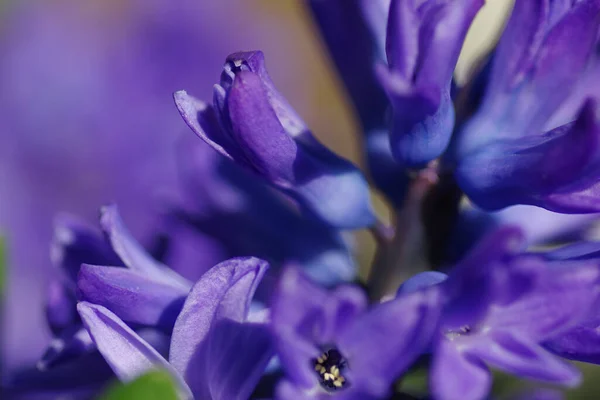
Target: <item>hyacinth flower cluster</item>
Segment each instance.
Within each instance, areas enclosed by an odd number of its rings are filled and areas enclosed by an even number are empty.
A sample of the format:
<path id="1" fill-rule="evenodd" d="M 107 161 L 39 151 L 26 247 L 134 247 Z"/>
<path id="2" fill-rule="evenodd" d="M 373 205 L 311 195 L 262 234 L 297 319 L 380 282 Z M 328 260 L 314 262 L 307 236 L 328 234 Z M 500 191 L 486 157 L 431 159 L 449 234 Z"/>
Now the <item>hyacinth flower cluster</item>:
<path id="1" fill-rule="evenodd" d="M 195 146 L 182 145 L 177 156 L 186 197 L 169 200 L 163 207 L 162 251 L 151 253 L 132 237 L 115 204 L 101 208 L 100 230 L 65 214 L 57 218 L 51 258 L 60 275 L 48 290 L 47 321 L 54 338 L 37 365 L 11 375 L 3 384 L 3 395 L 20 399 L 34 393 L 89 399 L 114 378 L 127 383 L 156 368 L 169 373 L 180 399 L 407 399 L 478 400 L 491 399 L 494 370 L 553 387 L 519 394 L 516 399 L 561 399 L 559 389 L 580 386 L 583 375 L 571 361 L 600 364 L 600 243 L 583 237 L 600 209 L 598 146 L 600 136 L 595 97 L 581 85 L 595 78 L 600 17 L 600 0 L 517 0 L 497 45 L 462 87 L 453 82 L 453 74 L 467 31 L 485 2 L 481 0 L 313 0 L 307 3 L 351 98 L 362 128 L 371 181 L 387 200 L 393 212 L 390 224 L 379 218 L 372 205 L 369 181 L 357 167 L 321 144 L 271 80 L 261 51 L 237 52 L 227 57 L 211 101 L 202 101 L 182 90 L 173 94 L 177 110 L 198 140 Z M 188 279 L 169 268 L 166 255 L 183 240 L 193 242 L 199 232 L 224 245 L 230 257 Z M 369 228 L 378 244 L 367 281 L 360 285 L 347 232 Z M 416 370 L 428 373 L 428 390 L 413 390 L 405 383 Z M 540 225 L 532 227 L 527 218 L 539 218 Z"/>

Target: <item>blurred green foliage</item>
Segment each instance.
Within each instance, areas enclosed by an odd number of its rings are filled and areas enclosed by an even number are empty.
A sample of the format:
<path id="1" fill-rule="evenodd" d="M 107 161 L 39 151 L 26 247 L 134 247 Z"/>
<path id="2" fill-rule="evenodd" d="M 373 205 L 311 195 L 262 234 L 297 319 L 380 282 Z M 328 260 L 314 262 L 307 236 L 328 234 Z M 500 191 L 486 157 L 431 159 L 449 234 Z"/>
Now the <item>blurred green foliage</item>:
<path id="1" fill-rule="evenodd" d="M 166 372 L 157 370 L 146 374 L 129 383 L 118 383 L 111 386 L 100 398 L 102 400 L 178 400 L 177 392 L 171 376 Z"/>

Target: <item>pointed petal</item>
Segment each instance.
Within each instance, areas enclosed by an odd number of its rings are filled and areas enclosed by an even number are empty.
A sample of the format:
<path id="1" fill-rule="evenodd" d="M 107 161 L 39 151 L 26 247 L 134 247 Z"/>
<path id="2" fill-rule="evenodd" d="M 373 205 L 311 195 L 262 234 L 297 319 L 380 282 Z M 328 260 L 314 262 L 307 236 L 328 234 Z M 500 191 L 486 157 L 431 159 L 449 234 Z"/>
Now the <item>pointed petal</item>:
<path id="1" fill-rule="evenodd" d="M 575 367 L 563 361 L 535 343 L 508 333 L 496 331 L 488 335 L 491 340 L 481 341 L 479 346 L 472 349 L 482 359 L 500 369 L 519 376 L 561 384 L 571 387 L 577 386 L 581 380 L 581 374 Z"/>
<path id="2" fill-rule="evenodd" d="M 453 1 L 442 4 L 431 1 L 421 7 L 429 6 L 426 13 L 421 9 L 422 25 L 419 36 L 420 44 L 418 65 L 416 73 L 417 79 L 416 84 L 420 86 L 434 85 L 438 87 L 445 87 L 451 81 L 466 34 L 476 14 L 484 4 L 484 0 L 470 0 L 458 2 Z"/>
<path id="3" fill-rule="evenodd" d="M 431 344 L 432 335 L 437 327 L 441 304 L 438 297 L 439 292 L 433 289 L 408 294 L 378 305 L 354 319 L 351 325 L 342 332 L 338 340 L 338 346 L 341 353 L 351 361 L 352 371 L 357 371 L 357 376 L 351 376 L 349 380 L 360 382 L 362 371 L 369 371 L 368 377 L 369 381 L 363 383 L 369 388 L 369 392 L 383 396 L 388 391 L 389 387 Z"/>
<path id="4" fill-rule="evenodd" d="M 54 220 L 54 232 L 51 247 L 51 259 L 54 265 L 63 270 L 70 280 L 68 283 L 70 288 L 75 289 L 77 277 L 81 263 L 91 263 L 101 265 L 123 266 L 123 264 L 119 258 L 111 248 L 99 230 L 72 216 L 67 214 L 61 214 Z"/>
<path id="5" fill-rule="evenodd" d="M 233 322 L 243 323 L 247 316 L 251 300 L 258 285 L 268 266 L 266 262 L 255 258 L 235 258 L 223 262 L 206 272 L 195 285 L 187 298 L 182 311 L 177 320 L 173 331 L 170 360 L 175 369 L 184 377 L 195 393 L 210 393 L 210 385 L 222 385 L 217 379 L 226 379 L 226 374 L 216 378 L 216 382 L 208 381 L 211 360 L 207 357 L 207 353 L 210 349 L 211 333 L 216 326 L 226 319 Z M 258 335 L 255 337 L 258 343 L 263 338 Z M 239 381 L 239 385 L 245 386 L 247 381 Z M 235 330 L 231 331 L 238 334 Z M 242 330 L 243 334 L 247 332 Z"/>
<path id="6" fill-rule="evenodd" d="M 447 275 L 441 272 L 435 271 L 426 271 L 418 274 L 410 278 L 406 281 L 402 283 L 397 292 L 397 296 L 414 292 L 427 288 L 431 286 L 436 285 L 446 280 L 448 277 Z"/>
<path id="7" fill-rule="evenodd" d="M 314 371 L 310 366 L 310 361 L 319 356 L 321 350 L 314 344 L 332 338 L 321 338 L 323 327 L 317 330 L 312 329 L 316 321 L 324 321 L 323 308 L 328 300 L 327 292 L 323 289 L 306 278 L 297 268 L 289 267 L 282 272 L 271 306 L 271 325 L 276 337 L 278 355 L 287 374 L 294 384 L 306 389 L 312 387 L 316 382 Z"/>
<path id="8" fill-rule="evenodd" d="M 251 52 L 234 54 L 224 70 L 223 92 L 216 96 L 216 102 L 223 124 L 227 125 L 241 156 L 234 158 L 236 162 L 264 179 L 297 201 L 303 210 L 310 215 L 335 227 L 351 229 L 370 225 L 375 221 L 371 207 L 369 189 L 365 179 L 357 168 L 349 162 L 339 157 L 318 142 L 297 118 L 289 106 L 274 88 L 270 79 L 266 78 L 261 56 Z M 256 64 L 260 65 L 256 71 L 252 71 Z M 242 54 L 255 54 L 250 57 Z"/>
<path id="9" fill-rule="evenodd" d="M 430 374 L 430 384 L 431 392 L 437 400 L 452 400 L 457 398 L 457 394 L 460 394 L 460 400 L 479 400 L 484 398 L 488 394 L 491 387 L 492 379 L 490 372 L 479 360 L 460 350 L 453 341 L 444 338 L 439 340 L 438 344 L 434 350 L 434 355 L 432 367 Z"/>
<path id="10" fill-rule="evenodd" d="M 415 4 L 413 0 L 392 0 L 390 6 L 388 17 L 386 45 L 386 50 L 388 62 L 391 70 L 400 75 L 406 80 L 411 80 L 415 73 L 419 51 L 419 33 L 420 23 Z"/>
<path id="11" fill-rule="evenodd" d="M 576 2 L 570 11 L 559 21 L 552 28 L 542 43 L 535 61 L 535 65 L 530 79 L 533 90 L 519 101 L 519 106 L 532 106 L 527 112 L 530 123 L 529 127 L 534 129 L 543 124 L 565 99 L 572 90 L 587 64 L 595 46 L 600 19 L 600 3 L 596 0 L 589 0 Z M 564 54 L 570 54 L 565 60 Z"/>
<path id="12" fill-rule="evenodd" d="M 228 94 L 228 110 L 232 125 L 232 131 L 236 142 L 250 163 L 250 167 L 255 169 L 268 180 L 275 183 L 287 184 L 294 181 L 294 162 L 296 157 L 297 149 L 295 142 L 285 131 L 269 101 L 266 88 L 258 75 L 249 71 L 241 71 L 236 74 L 231 88 Z"/>
<path id="13" fill-rule="evenodd" d="M 539 259 L 522 259 L 515 261 L 512 275 L 506 277 L 505 287 L 502 291 L 523 286 L 525 291 L 516 295 L 514 301 L 502 306 L 496 306 L 491 309 L 483 324 L 498 329 L 508 330 L 524 335 L 534 341 L 540 341 L 545 340 L 565 331 L 584 320 L 592 309 L 598 297 L 598 288 L 597 283 L 600 276 L 600 261 L 581 261 L 569 263 L 560 262 L 551 267 L 546 262 Z M 525 285 L 519 285 L 520 280 Z"/>
<path id="14" fill-rule="evenodd" d="M 505 30 L 502 35 L 496 50 L 495 60 L 492 69 L 492 75 L 489 81 L 489 96 L 493 97 L 511 88 L 522 79 L 525 73 L 530 66 L 544 38 L 546 31 L 549 8 L 549 0 L 516 1 Z"/>
<path id="15" fill-rule="evenodd" d="M 564 358 L 572 360 L 596 364 L 600 364 L 600 328 L 597 324 L 589 325 L 582 325 L 573 328 L 566 332 L 553 338 L 545 343 L 544 346 L 554 353 Z"/>
<path id="16" fill-rule="evenodd" d="M 153 259 L 145 250 L 131 235 L 125 226 L 118 211 L 116 205 L 105 206 L 101 210 L 101 218 L 100 223 L 111 244 L 113 249 L 118 255 L 127 267 L 147 274 L 159 280 L 170 281 L 173 285 L 178 285 L 183 289 L 187 290 L 191 287 L 191 283 L 166 266 Z"/>
<path id="17" fill-rule="evenodd" d="M 210 105 L 193 97 L 183 90 L 174 93 L 173 97 L 178 110 L 186 123 L 191 129 L 198 136 L 220 154 L 232 160 L 239 152 L 227 137 L 219 124 L 214 108 Z"/>
<path id="18" fill-rule="evenodd" d="M 543 252 L 542 256 L 551 260 L 583 260 L 596 258 L 600 258 L 600 242 L 590 241 L 578 241 L 547 252 Z"/>
<path id="19" fill-rule="evenodd" d="M 533 137 L 525 142 L 523 139 L 499 142 L 488 146 L 461 161 L 456 172 L 458 182 L 467 195 L 479 206 L 488 210 L 496 210 L 513 204 L 528 204 L 540 206 L 552 211 L 567 213 L 577 213 L 596 212 L 600 210 L 600 191 L 596 186 L 600 172 L 596 166 L 600 155 L 600 125 L 596 117 L 594 101 L 589 100 L 584 106 L 577 120 L 538 137 Z"/>
<path id="20" fill-rule="evenodd" d="M 491 294 L 494 282 L 494 269 L 498 267 L 500 261 L 523 250 L 525 245 L 524 238 L 521 230 L 514 226 L 504 226 L 486 235 L 460 263 L 455 266 L 449 277 L 444 284 L 444 290 L 449 300 L 448 309 L 444 315 L 444 321 L 447 329 L 456 329 L 466 325 L 472 325 L 487 313 L 491 302 L 496 299 Z M 502 294 L 512 292 L 507 290 Z"/>
<path id="21" fill-rule="evenodd" d="M 103 306 L 113 312 L 121 319 L 129 323 L 158 327 L 166 332 L 170 332 L 181 309 L 188 291 L 179 286 L 175 286 L 169 281 L 164 282 L 154 279 L 139 271 L 129 269 L 88 265 L 84 264 L 81 269 L 78 281 L 78 291 L 80 300 Z"/>
<path id="22" fill-rule="evenodd" d="M 100 351 L 119 379 L 123 381 L 130 381 L 150 370 L 157 369 L 164 369 L 170 372 L 178 386 L 178 390 L 187 400 L 193 397 L 185 382 L 170 364 L 154 349 L 127 326 L 116 316 L 104 307 L 81 301 L 78 305 L 78 310 L 86 328 Z"/>
<path id="23" fill-rule="evenodd" d="M 242 323 L 226 319 L 222 319 L 215 322 L 204 350 L 208 367 L 205 382 L 197 387 L 192 386 L 197 397 L 202 398 L 210 398 L 214 400 L 244 400 L 249 398 L 264 372 L 274 353 L 271 335 L 267 325 L 260 323 Z"/>
<path id="24" fill-rule="evenodd" d="M 247 67 L 249 71 L 253 72 L 259 75 L 267 91 L 269 103 L 286 132 L 293 137 L 298 137 L 304 134 L 308 129 L 305 123 L 295 111 L 285 98 L 276 88 L 268 73 L 266 66 L 263 52 L 259 51 L 250 51 L 248 52 L 242 52 L 234 53 L 228 56 L 226 65 L 224 67 L 224 73 L 232 77 L 235 76 L 234 69 Z"/>

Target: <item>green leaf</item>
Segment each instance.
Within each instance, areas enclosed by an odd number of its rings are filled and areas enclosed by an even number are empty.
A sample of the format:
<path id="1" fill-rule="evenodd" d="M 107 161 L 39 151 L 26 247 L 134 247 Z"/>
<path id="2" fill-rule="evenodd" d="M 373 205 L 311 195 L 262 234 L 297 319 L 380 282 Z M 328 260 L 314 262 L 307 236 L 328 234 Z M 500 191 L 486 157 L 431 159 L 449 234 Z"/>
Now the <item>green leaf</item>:
<path id="1" fill-rule="evenodd" d="M 144 375 L 129 383 L 118 383 L 111 386 L 100 399 L 103 400 L 178 400 L 177 392 L 171 376 L 167 372 L 161 371 L 153 371 Z"/>

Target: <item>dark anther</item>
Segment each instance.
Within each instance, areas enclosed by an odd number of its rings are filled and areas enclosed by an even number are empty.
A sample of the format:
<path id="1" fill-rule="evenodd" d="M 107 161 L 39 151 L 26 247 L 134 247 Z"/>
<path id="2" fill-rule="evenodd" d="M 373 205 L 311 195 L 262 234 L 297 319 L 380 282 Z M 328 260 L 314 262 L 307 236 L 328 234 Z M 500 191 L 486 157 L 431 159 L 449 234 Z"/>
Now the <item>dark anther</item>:
<path id="1" fill-rule="evenodd" d="M 321 379 L 321 385 L 326 388 L 332 390 L 340 389 L 346 385 L 347 381 L 343 374 L 343 372 L 347 364 L 344 358 L 339 351 L 335 349 L 332 349 L 325 352 L 320 356 L 313 360 L 315 369 Z"/>

